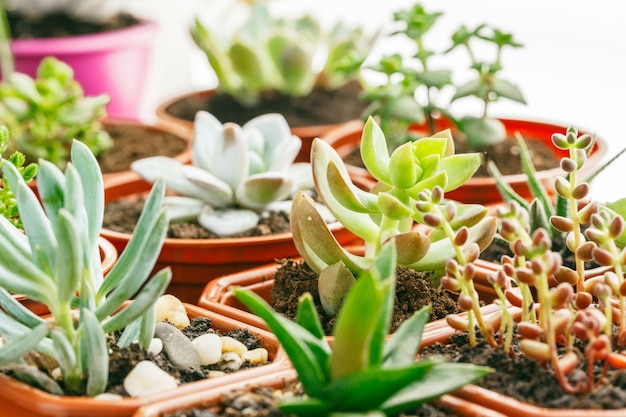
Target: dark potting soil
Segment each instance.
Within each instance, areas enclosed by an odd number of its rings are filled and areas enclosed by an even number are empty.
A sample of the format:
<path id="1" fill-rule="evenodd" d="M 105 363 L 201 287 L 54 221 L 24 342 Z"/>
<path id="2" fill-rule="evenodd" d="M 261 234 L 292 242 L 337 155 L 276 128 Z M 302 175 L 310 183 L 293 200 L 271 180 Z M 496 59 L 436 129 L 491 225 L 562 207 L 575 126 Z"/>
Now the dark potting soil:
<path id="1" fill-rule="evenodd" d="M 430 321 L 443 319 L 446 315 L 459 312 L 458 304 L 453 293 L 439 288 L 432 283 L 433 275 L 408 269 L 400 266 L 397 270 L 396 285 L 396 293 L 392 321 L 389 332 L 393 333 L 403 321 L 410 317 L 421 308 L 427 305 L 431 305 L 430 316 Z M 280 265 L 274 276 L 274 284 L 272 290 L 272 305 L 275 310 L 288 318 L 295 320 L 298 302 L 301 295 L 308 292 L 313 296 L 325 333 L 330 336 L 336 318 L 329 316 L 322 309 L 317 288 L 318 276 L 306 263 L 292 260 L 280 260 Z"/>
<path id="2" fill-rule="evenodd" d="M 124 379 L 135 366 L 139 362 L 146 360 L 153 362 L 170 375 L 179 380 L 181 384 L 209 378 L 209 372 L 218 368 L 214 365 L 203 366 L 199 369 L 179 369 L 173 366 L 164 352 L 154 355 L 141 348 L 136 343 L 124 348 L 119 348 L 112 340 L 110 344 L 109 367 L 109 378 L 106 392 L 129 397 L 123 386 Z M 211 319 L 204 317 L 196 317 L 191 320 L 190 325 L 181 331 L 191 340 L 206 333 L 216 333 L 221 336 L 229 336 L 241 342 L 250 350 L 262 347 L 260 339 L 245 329 L 237 329 L 226 332 L 211 328 Z M 246 361 L 239 370 L 264 365 L 260 364 L 252 365 Z M 10 376 L 14 376 L 10 370 L 1 370 Z M 72 393 L 68 392 L 67 395 L 82 395 L 82 393 Z M 37 363 L 46 363 L 41 360 Z M 234 372 L 228 370 L 224 372 Z M 41 368 L 42 372 L 46 370 Z"/>
<path id="3" fill-rule="evenodd" d="M 221 398 L 218 405 L 205 408 L 191 408 L 171 413 L 164 414 L 159 417 L 287 417 L 287 415 L 278 410 L 277 404 L 281 399 L 303 394 L 301 383 L 287 383 L 284 388 L 275 388 L 267 386 L 260 386 L 249 391 L 239 390 L 226 392 Z M 457 414 L 435 403 L 429 403 L 400 414 L 396 417 L 456 417 Z"/>
<path id="4" fill-rule="evenodd" d="M 90 22 L 78 19 L 63 13 L 57 13 L 35 17 L 28 17 L 8 10 L 7 15 L 11 34 L 14 39 L 22 39 L 63 37 L 99 33 L 129 27 L 140 22 L 138 19 L 126 13 L 120 13 L 103 22 Z"/>
<path id="5" fill-rule="evenodd" d="M 437 343 L 422 350 L 422 355 L 442 355 L 452 362 L 470 363 L 491 367 L 494 371 L 473 384 L 540 407 L 574 409 L 615 409 L 626 408 L 626 370 L 611 370 L 600 386 L 588 394 L 567 394 L 560 386 L 558 381 L 548 366 L 543 366 L 537 361 L 520 354 L 519 350 L 514 347 L 516 354 L 514 358 L 502 349 L 495 349 L 491 347 L 480 337 L 476 346 L 470 347 L 467 333 L 458 333 L 453 336 L 447 344 Z M 585 371 L 580 368 L 572 372 L 568 377 L 573 382 L 579 378 L 586 379 Z M 596 365 L 595 370 L 597 375 L 600 371 L 600 367 Z"/>
<path id="6" fill-rule="evenodd" d="M 99 155 L 97 159 L 103 174 L 120 172 L 130 169 L 131 163 L 138 159 L 160 155 L 161 156 L 174 157 L 182 153 L 187 148 L 187 141 L 180 137 L 172 133 L 146 127 L 141 125 L 108 123 L 104 127 L 113 140 L 113 147 L 105 153 Z"/>
<path id="7" fill-rule="evenodd" d="M 455 143 L 455 153 L 478 152 L 483 153 L 484 157 L 483 163 L 474 175 L 474 177 L 491 177 L 486 164 L 488 160 L 493 160 L 500 171 L 502 175 L 511 175 L 524 173 L 520 161 L 520 151 L 519 147 L 513 138 L 492 145 L 470 150 L 462 143 Z M 533 163 L 537 171 L 552 169 L 559 167 L 560 160 L 554 156 L 553 148 L 538 140 L 526 140 L 526 144 L 531 155 Z M 344 158 L 345 162 L 354 166 L 364 167 L 361 157 L 359 149 L 356 149 Z"/>
<path id="8" fill-rule="evenodd" d="M 315 89 L 310 95 L 303 97 L 294 97 L 273 93 L 264 95 L 260 104 L 254 107 L 246 107 L 241 105 L 231 96 L 221 93 L 202 96 L 196 95 L 188 97 L 171 104 L 166 110 L 169 114 L 192 122 L 198 110 L 207 110 L 223 123 L 232 122 L 242 125 L 254 117 L 268 113 L 281 113 L 286 119 L 290 127 L 297 127 L 336 124 L 360 118 L 367 105 L 358 97 L 362 87 L 358 82 L 353 81 L 336 90 Z"/>

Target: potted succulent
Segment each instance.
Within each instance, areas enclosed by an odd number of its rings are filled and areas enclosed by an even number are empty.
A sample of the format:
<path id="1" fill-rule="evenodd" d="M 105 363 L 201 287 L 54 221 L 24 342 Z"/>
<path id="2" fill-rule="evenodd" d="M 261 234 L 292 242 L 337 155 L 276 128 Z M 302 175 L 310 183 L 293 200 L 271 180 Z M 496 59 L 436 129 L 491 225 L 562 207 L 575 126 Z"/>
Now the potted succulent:
<path id="1" fill-rule="evenodd" d="M 0 4 L 0 15 L 7 11 L 7 25 L 13 38 L 9 45 L 15 56 L 15 70 L 34 77 L 41 60 L 47 56 L 53 56 L 69 65 L 73 70 L 77 80 L 83 87 L 87 95 L 94 96 L 105 94 L 112 98 L 107 104 L 107 111 L 111 117 L 138 120 L 141 114 L 152 45 L 158 27 L 155 23 L 132 15 L 125 11 L 122 2 L 96 0 L 86 1 L 50 1 L 44 2 L 36 0 L 25 1 L 3 0 L 4 5 Z"/>
<path id="2" fill-rule="evenodd" d="M 371 48 L 376 36 L 367 35 L 361 28 L 352 29 L 339 22 L 326 33 L 320 23 L 309 15 L 295 18 L 274 16 L 266 2 L 251 2 L 247 20 L 237 29 L 232 29 L 231 39 L 222 39 L 213 29 L 196 18 L 190 32 L 195 43 L 206 55 L 217 78 L 217 88 L 174 97 L 157 107 L 157 115 L 163 123 L 183 124 L 190 128 L 196 112 L 200 110 L 209 111 L 221 120 L 243 124 L 248 120 L 265 113 L 280 113 L 285 116 L 294 134 L 302 139 L 303 145 L 297 160 L 308 161 L 311 140 L 333 126 L 358 117 L 366 105 L 359 98 L 362 87 L 359 77 L 359 70 Z"/>
<path id="3" fill-rule="evenodd" d="M 396 259 L 395 246 L 392 239 L 382 250 L 370 270 L 364 271 L 350 290 L 339 312 L 332 345 L 325 337 L 311 294 L 304 294 L 300 300 L 298 317 L 295 323 L 275 311 L 254 292 L 241 288 L 234 289 L 237 296 L 253 311 L 264 319 L 285 348 L 296 375 L 282 375 L 288 381 L 298 380 L 304 394 L 282 394 L 282 399 L 275 399 L 273 407 L 283 415 L 319 415 L 353 414 L 378 416 L 395 415 L 399 413 L 410 416 L 413 409 L 424 403 L 431 402 L 488 373 L 488 368 L 447 363 L 437 359 L 416 360 L 416 355 L 421 343 L 423 330 L 428 318 L 428 307 L 424 307 L 402 325 L 391 338 L 387 338 L 394 303 Z M 193 396 L 197 409 L 205 408 L 207 394 Z M 465 405 L 463 416 L 478 412 L 471 405 Z M 248 414 L 253 416 L 254 403 L 247 402 Z M 229 404 L 225 398 L 233 395 L 221 392 L 222 402 Z M 176 412 L 171 401 L 166 407 L 170 413 Z M 154 405 L 151 410 L 160 409 L 163 413 L 164 405 Z M 191 410 L 191 400 L 181 401 L 188 404 L 184 409 Z M 220 416 L 215 402 L 211 411 Z M 362 308 L 363 302 L 370 306 L 365 313 Z M 448 404 L 444 398 L 441 403 L 444 408 Z M 264 381 L 252 381 L 258 385 Z M 283 382 L 282 388 L 288 392 Z"/>
<path id="4" fill-rule="evenodd" d="M 247 328 L 263 341 L 265 353 L 259 351 L 261 363 L 273 362 L 267 370 L 282 367 L 278 345 L 272 335 L 191 305 L 186 305 L 171 296 L 161 297 L 171 278 L 171 271 L 166 268 L 149 277 L 164 239 L 168 222 L 165 210 L 160 204 L 164 194 L 164 183 L 158 182 L 153 188 L 143 217 L 126 249 L 104 279 L 98 245 L 104 204 L 104 191 L 102 177 L 95 157 L 82 142 L 75 141 L 71 150 L 71 162 L 63 172 L 49 161 L 40 160 L 36 195 L 11 163 L 3 163 L 5 178 L 15 194 L 25 234 L 0 216 L 0 240 L 4 249 L 1 258 L 0 332 L 2 336 L 0 363 L 3 401 L 28 410 L 36 415 L 80 415 L 99 413 L 102 407 L 104 415 L 127 416 L 145 402 L 220 384 L 215 380 L 204 380 L 178 386 L 176 379 L 156 365 L 156 355 L 167 358 L 175 369 L 199 368 L 209 364 L 208 356 L 217 357 L 217 362 L 223 362 L 222 353 L 231 350 L 222 344 L 231 343 L 237 352 L 241 344 L 219 338 L 219 345 L 205 345 L 207 337 L 191 343 L 177 328 L 188 328 L 191 317 L 201 316 L 214 322 L 225 331 Z M 122 376 L 124 390 L 132 397 L 115 401 L 94 397 L 104 393 L 115 382 L 109 367 L 118 361 L 109 358 L 109 352 L 135 352 L 135 359 L 126 359 L 127 375 Z M 22 306 L 10 293 L 20 293 L 45 305 L 50 313 L 49 317 L 38 316 Z M 182 334 L 190 348 L 172 344 Z M 238 364 L 254 361 L 242 350 Z M 251 377 L 264 371 L 256 369 L 246 373 Z M 185 355 L 174 360 L 174 350 Z M 225 375 L 223 383 L 236 379 Z"/>
<path id="5" fill-rule="evenodd" d="M 27 161 L 35 161 L 39 158 L 44 158 L 62 167 L 67 162 L 72 139 L 78 139 L 85 143 L 99 159 L 106 181 L 125 181 L 139 178 L 130 168 L 130 163 L 140 157 L 164 154 L 185 162 L 189 160 L 187 133 L 180 129 L 152 126 L 128 120 L 107 118 L 107 111 L 105 107 L 109 100 L 107 95 L 89 96 L 85 95 L 70 66 L 49 55 L 40 62 L 36 76 L 32 77 L 23 73 L 13 72 L 0 81 L 0 118 L 11 130 L 11 139 L 8 144 L 9 151 L 18 150 L 26 155 Z"/>
<path id="6" fill-rule="evenodd" d="M 290 220 L 294 241 L 299 254 L 314 273 L 319 274 L 293 279 L 286 275 L 281 279 L 286 283 L 278 283 L 274 273 L 274 289 L 285 287 L 288 280 L 315 287 L 325 323 L 331 323 L 346 292 L 350 288 L 358 274 L 371 266 L 385 241 L 393 237 L 398 245 L 398 264 L 409 270 L 434 273 L 434 278 L 443 268 L 447 259 L 455 258 L 464 264 L 472 264 L 493 239 L 496 228 L 495 218 L 487 215 L 487 209 L 479 205 L 464 204 L 443 200 L 443 193 L 459 186 L 472 175 L 480 162 L 480 154 L 454 154 L 454 142 L 447 131 L 416 142 L 407 142 L 389 155 L 384 134 L 376 122 L 370 117 L 364 130 L 361 145 L 367 166 L 379 183 L 372 191 L 361 190 L 353 184 L 342 160 L 335 150 L 322 139 L 314 140 L 312 150 L 312 164 L 317 193 L 338 221 L 362 240 L 363 244 L 358 251 L 339 243 L 329 231 L 310 197 L 302 193 L 297 194 L 292 206 Z M 220 283 L 221 279 L 208 284 L 199 304 L 224 295 L 222 289 L 236 282 Z M 408 293 L 407 301 L 418 296 Z M 317 284 L 312 284 L 311 279 L 317 279 Z M 294 288 L 291 293 L 299 294 Z"/>
<path id="7" fill-rule="evenodd" d="M 558 161 L 564 154 L 550 145 L 552 132 L 566 132 L 566 126 L 542 121 L 496 118 L 491 115 L 492 103 L 503 98 L 525 104 L 525 99 L 517 86 L 502 77 L 502 54 L 508 48 L 522 47 L 510 34 L 484 23 L 471 30 L 463 25 L 451 35 L 452 46 L 443 52 L 427 48 L 426 39 L 431 29 L 442 15 L 441 12 L 427 12 L 419 2 L 409 9 L 396 12 L 394 17 L 403 27 L 394 34 L 414 43 L 417 50 L 414 56 L 406 59 L 398 54 L 384 56 L 372 69 L 382 74 L 387 82 L 367 90 L 362 98 L 370 104 L 364 115 L 378 116 L 391 145 L 396 146 L 406 140 L 415 140 L 446 128 L 452 129 L 458 152 L 474 151 L 485 153 L 486 161 L 473 178 L 445 196 L 464 202 L 487 204 L 502 201 L 494 182 L 486 168 L 487 160 L 494 160 L 505 176 L 505 181 L 524 197 L 531 196 L 517 157 L 515 134 L 519 133 L 525 138 L 539 172 L 538 177 L 548 185 L 559 172 Z M 362 167 L 355 142 L 359 139 L 361 126 L 356 121 L 349 125 L 340 127 L 324 136 L 347 159 L 352 176 L 368 175 Z M 452 70 L 434 68 L 434 62 L 458 47 L 466 50 L 474 77 L 455 88 Z M 480 114 L 458 116 L 452 109 L 455 101 L 471 97 L 481 104 Z M 589 175 L 594 166 L 598 166 L 607 149 L 605 142 L 597 139 L 586 168 L 580 175 Z M 483 61 L 477 51 L 480 46 L 493 49 L 493 59 Z M 447 89 L 453 93 L 448 103 L 441 103 Z"/>
<path id="8" fill-rule="evenodd" d="M 291 134 L 288 124 L 280 114 L 266 114 L 253 119 L 242 126 L 229 122 L 222 124 L 208 112 L 200 111 L 196 116 L 191 151 L 192 164 L 184 164 L 170 158 L 156 157 L 137 160 L 132 167 L 144 180 L 107 187 L 107 214 L 102 234 L 121 250 L 130 239 L 135 219 L 128 219 L 126 208 L 142 206 L 136 200 L 152 181 L 163 179 L 171 193 L 164 201 L 171 222 L 170 233 L 162 248 L 157 267 L 167 265 L 172 268 L 174 279 L 168 290 L 186 301 L 196 301 L 207 282 L 219 276 L 272 261 L 277 258 L 297 255 L 287 217 L 291 206 L 291 197 L 297 189 L 313 189 L 310 165 L 304 162 L 293 163 L 300 148 L 300 139 Z M 327 220 L 339 240 L 344 243 L 356 239 L 352 233 L 342 227 L 328 214 Z M 132 221 L 126 230 L 113 223 L 119 212 L 125 222 Z M 279 219 L 277 227 L 270 223 Z"/>
<path id="9" fill-rule="evenodd" d="M 546 226 L 536 227 L 530 223 L 538 217 L 516 202 L 500 213 L 499 234 L 510 243 L 511 255 L 504 256 L 498 269 L 491 273 L 490 280 L 503 307 L 508 302 L 519 308 L 514 315 L 510 309 L 503 309 L 495 327 L 479 325 L 476 329 L 473 323 L 455 316 L 449 318 L 450 330 L 441 332 L 442 345 L 455 346 L 450 353 L 456 357 L 461 349 L 466 361 L 489 366 L 484 355 L 509 359 L 496 366 L 493 361 L 495 384 L 464 388 L 457 393 L 508 415 L 616 416 L 624 412 L 623 403 L 612 403 L 611 399 L 622 389 L 612 375 L 626 364 L 622 349 L 626 332 L 626 311 L 623 288 L 624 273 L 622 268 L 626 235 L 623 202 L 602 204 L 589 198 L 589 184 L 579 180 L 578 174 L 594 138 L 588 135 L 578 135 L 576 129 L 570 129 L 566 135 L 556 134 L 551 137 L 555 146 L 569 153 L 569 157 L 561 159 L 561 167 L 565 174 L 556 178 L 554 191 L 570 209 L 553 214 L 547 219 L 551 227 L 567 235 L 566 241 L 575 258 L 574 266 L 564 267 L 561 253 L 553 246 L 552 235 Z M 463 268 L 451 259 L 447 267 L 447 276 L 441 281 L 444 286 L 461 290 L 468 295 L 465 302 L 471 315 L 480 315 L 475 309 L 479 302 L 474 296 Z M 592 277 L 587 276 L 589 260 L 606 268 Z M 534 376 L 524 381 L 502 379 L 507 374 Z M 527 390 L 521 384 L 538 384 L 548 389 Z M 542 203 L 536 203 L 534 211 L 542 212 Z M 464 333 L 450 341 L 456 330 Z M 497 387 L 515 387 L 513 391 L 501 390 Z M 457 341 L 463 341 L 464 347 L 457 347 Z M 488 392 L 485 387 L 501 393 Z"/>

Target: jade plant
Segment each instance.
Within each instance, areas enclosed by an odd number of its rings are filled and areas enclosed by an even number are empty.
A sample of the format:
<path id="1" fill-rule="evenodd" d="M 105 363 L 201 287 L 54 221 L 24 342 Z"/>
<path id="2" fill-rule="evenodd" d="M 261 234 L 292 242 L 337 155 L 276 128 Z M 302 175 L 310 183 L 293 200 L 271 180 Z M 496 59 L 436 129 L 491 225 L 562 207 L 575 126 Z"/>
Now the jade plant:
<path id="1" fill-rule="evenodd" d="M 167 267 L 148 279 L 164 241 L 167 228 L 167 215 L 161 204 L 165 189 L 162 181 L 154 185 L 136 230 L 127 247 L 104 279 L 98 243 L 104 208 L 104 192 L 102 175 L 95 157 L 81 141 L 74 141 L 71 150 L 71 160 L 63 172 L 50 161 L 40 160 L 36 194 L 26 183 L 15 166 L 4 159 L 3 168 L 5 178 L 14 192 L 24 230 L 18 229 L 4 217 L 0 217 L 0 244 L 3 249 L 0 255 L 0 332 L 2 339 L 0 350 L 0 364 L 3 369 L 10 369 L 17 378 L 32 382 L 49 392 L 56 394 L 95 396 L 103 392 L 107 385 L 109 369 L 109 345 L 115 332 L 123 332 L 117 343 L 123 346 L 135 341 L 146 349 L 155 333 L 155 303 L 170 282 L 171 272 Z M 50 320 L 34 314 L 12 297 L 16 292 L 46 306 L 50 313 Z M 39 369 L 31 361 L 38 356 L 50 357 L 60 368 L 59 381 Z"/>
<path id="2" fill-rule="evenodd" d="M 15 226 L 21 229 L 22 227 L 16 200 L 14 194 L 5 178 L 4 177 L 0 189 L 0 215 L 8 220 Z M 37 175 L 37 163 L 31 163 L 25 166 L 25 157 L 21 152 L 17 151 L 8 156 L 8 163 L 12 164 L 18 171 L 25 182 L 29 182 Z M 5 125 L 0 125 L 0 157 L 4 154 L 7 148 L 7 143 L 9 139 L 9 132 Z M 2 168 L 2 163 L 0 160 L 0 168 Z"/>
<path id="3" fill-rule="evenodd" d="M 476 326 L 487 342 L 494 347 L 500 346 L 515 355 L 512 346 L 516 336 L 522 353 L 550 366 L 563 389 L 569 393 L 590 392 L 600 385 L 610 368 L 626 368 L 626 357 L 621 350 L 626 343 L 626 296 L 623 267 L 626 254 L 626 222 L 620 213 L 607 204 L 602 204 L 589 198 L 589 183 L 578 181 L 578 173 L 594 143 L 593 136 L 586 134 L 579 135 L 575 128 L 569 128 L 565 134 L 555 133 L 552 137 L 553 146 L 568 152 L 560 164 L 564 174 L 555 178 L 553 190 L 558 210 L 554 212 L 549 211 L 548 226 L 533 219 L 546 218 L 542 203 L 524 206 L 514 199 L 498 215 L 500 222 L 498 234 L 509 243 L 511 254 L 503 256 L 500 266 L 489 278 L 498 296 L 496 301 L 501 307 L 502 314 L 485 321 L 480 316 L 479 301 L 473 289 L 472 274 L 453 260 L 448 261 L 443 287 L 453 290 L 460 290 L 459 305 L 468 313 L 466 317 L 455 315 L 449 317 L 448 322 L 456 329 L 469 331 L 471 344 L 476 344 Z M 554 234 L 548 228 L 565 235 L 565 243 L 575 259 L 574 266 L 563 266 L 563 255 L 553 245 Z M 573 381 L 566 376 L 584 362 L 586 378 Z M 520 308 L 520 317 L 514 334 L 510 303 Z M 593 277 L 587 275 L 590 261 L 606 268 Z M 613 323 L 618 332 L 613 333 Z M 619 209 L 620 203 L 612 206 Z"/>
<path id="4" fill-rule="evenodd" d="M 152 182 L 162 178 L 168 189 L 178 194 L 164 198 L 164 203 L 168 210 L 170 221 L 185 221 L 196 218 L 200 225 L 219 236 L 227 236 L 244 232 L 256 226 L 264 212 L 269 210 L 289 212 L 291 203 L 290 197 L 299 189 L 310 189 L 313 185 L 309 163 L 293 163 L 301 146 L 301 139 L 291 134 L 288 124 L 281 114 L 266 114 L 252 119 L 242 126 L 228 122 L 222 125 L 214 116 L 205 111 L 198 111 L 194 123 L 194 134 L 191 146 L 191 165 L 183 164 L 171 158 L 159 156 L 134 161 L 131 168 L 146 180 Z"/>
<path id="5" fill-rule="evenodd" d="M 11 139 L 9 143 L 9 151 L 19 150 L 26 155 L 28 161 L 33 161 L 42 158 L 52 162 L 62 168 L 68 161 L 73 139 L 83 141 L 96 156 L 109 149 L 113 142 L 101 123 L 107 114 L 106 106 L 109 101 L 108 95 L 85 96 L 79 83 L 74 79 L 72 67 L 53 57 L 46 57 L 39 64 L 35 78 L 19 72 L 11 72 L 0 81 L 0 119 L 11 131 Z"/>
<path id="6" fill-rule="evenodd" d="M 334 90 L 352 80 L 358 79 L 360 67 L 365 60 L 376 37 L 366 35 L 361 28 L 352 29 L 339 22 L 326 34 L 319 23 L 310 14 L 296 18 L 274 17 L 265 2 L 253 2 L 250 6 L 249 18 L 234 32 L 231 39 L 222 39 L 197 18 L 191 29 L 191 35 L 196 44 L 206 55 L 217 77 L 219 90 L 231 96 L 244 105 L 253 106 L 265 95 L 279 94 L 297 97 L 306 96 L 315 88 Z"/>
<path id="7" fill-rule="evenodd" d="M 395 289 L 396 251 L 393 239 L 385 244 L 370 268 L 363 271 L 349 291 L 337 316 L 332 345 L 324 335 L 311 294 L 306 292 L 300 299 L 296 321 L 291 321 L 273 310 L 260 296 L 245 288 L 233 288 L 235 295 L 252 311 L 263 319 L 280 341 L 296 371 L 306 396 L 286 398 L 280 401 L 279 407 L 284 413 L 305 416 L 324 416 L 355 415 L 380 416 L 395 415 L 417 405 L 434 400 L 480 378 L 490 372 L 489 368 L 466 364 L 444 362 L 441 358 L 416 359 L 420 347 L 424 326 L 428 320 L 429 306 L 424 307 L 403 323 L 391 338 L 387 338 L 393 308 Z"/>
<path id="8" fill-rule="evenodd" d="M 311 268 L 319 273 L 320 299 L 325 310 L 331 315 L 336 313 L 343 297 L 361 271 L 368 269 L 376 259 L 384 243 L 394 237 L 398 249 L 397 264 L 421 271 L 443 271 L 446 260 L 453 258 L 464 264 L 473 262 L 494 237 L 497 219 L 487 215 L 487 209 L 481 205 L 462 204 L 444 199 L 444 193 L 460 186 L 473 175 L 482 161 L 479 153 L 455 154 L 453 141 L 449 129 L 431 137 L 405 143 L 389 154 L 385 137 L 379 125 L 370 116 L 362 132 L 361 152 L 366 168 L 378 182 L 371 190 L 363 190 L 352 183 L 342 159 L 330 145 L 319 139 L 313 141 L 311 158 L 316 191 L 335 218 L 364 242 L 364 255 L 355 255 L 339 244 L 329 230 L 309 196 L 299 193 L 294 200 L 291 212 L 291 226 L 297 251 Z"/>
<path id="9" fill-rule="evenodd" d="M 384 75 L 386 83 L 366 89 L 363 98 L 370 103 L 364 114 L 380 116 L 385 133 L 397 144 L 412 138 L 409 125 L 426 121 L 430 134 L 435 134 L 435 119 L 442 114 L 463 134 L 470 148 L 474 149 L 503 140 L 506 136 L 506 131 L 499 120 L 490 117 L 488 110 L 490 103 L 504 98 L 525 104 L 525 100 L 519 88 L 501 76 L 502 67 L 502 53 L 505 48 L 518 48 L 522 46 L 509 34 L 483 23 L 471 30 L 462 24 L 451 36 L 452 46 L 442 52 L 427 46 L 427 39 L 443 12 L 428 12 L 419 2 L 410 8 L 394 13 L 394 20 L 400 23 L 401 29 L 392 34 L 412 42 L 416 50 L 414 55 L 406 57 L 396 53 L 382 57 L 380 61 L 368 68 Z M 465 48 L 470 59 L 470 69 L 477 74 L 475 78 L 458 86 L 454 83 L 453 70 L 436 68 L 434 63 L 456 48 Z M 474 97 L 482 101 L 482 110 L 478 116 L 456 116 L 451 109 L 453 102 L 466 97 Z M 493 60 L 482 61 L 477 54 L 478 41 L 495 48 Z M 441 100 L 447 89 L 455 91 L 447 104 Z"/>

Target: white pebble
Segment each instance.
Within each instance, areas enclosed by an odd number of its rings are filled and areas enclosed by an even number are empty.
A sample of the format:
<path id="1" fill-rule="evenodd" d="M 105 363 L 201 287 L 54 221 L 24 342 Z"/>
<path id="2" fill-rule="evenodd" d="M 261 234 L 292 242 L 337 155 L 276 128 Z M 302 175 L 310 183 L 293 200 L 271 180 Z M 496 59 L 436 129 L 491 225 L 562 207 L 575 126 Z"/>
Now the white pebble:
<path id="1" fill-rule="evenodd" d="M 236 339 L 228 336 L 222 336 L 222 352 L 232 352 L 236 353 L 241 356 L 248 350 L 246 346 L 241 342 Z"/>
<path id="2" fill-rule="evenodd" d="M 160 392 L 168 391 L 177 387 L 178 383 L 176 379 L 166 372 L 161 369 L 154 363 L 150 361 L 140 361 L 126 377 L 123 384 L 126 391 L 132 397 L 141 397 Z"/>
<path id="3" fill-rule="evenodd" d="M 244 362 L 248 360 L 250 364 L 262 364 L 267 362 L 269 357 L 268 352 L 265 348 L 257 348 L 248 351 L 244 353 L 241 357 Z"/>
<path id="4" fill-rule="evenodd" d="M 218 369 L 225 371 L 236 371 L 240 369 L 243 363 L 242 359 L 237 353 L 233 352 L 226 352 L 222 354 L 222 355 L 218 364 Z"/>
<path id="5" fill-rule="evenodd" d="M 54 368 L 50 373 L 50 376 L 54 379 L 60 381 L 62 378 L 62 372 L 59 366 L 58 368 Z"/>
<path id="6" fill-rule="evenodd" d="M 208 378 L 218 378 L 227 375 L 226 373 L 222 371 L 210 370 L 208 373 Z"/>
<path id="7" fill-rule="evenodd" d="M 222 353 L 222 341 L 219 335 L 212 333 L 207 333 L 195 338 L 192 342 L 196 349 L 200 357 L 200 362 L 202 366 L 211 365 L 216 363 L 220 360 Z"/>
<path id="8" fill-rule="evenodd" d="M 148 347 L 147 351 L 152 354 L 154 355 L 158 355 L 163 349 L 163 341 L 159 338 L 152 338 Z"/>
<path id="9" fill-rule="evenodd" d="M 123 400 L 123 398 L 121 395 L 110 393 L 103 393 L 94 397 L 95 399 L 113 401 Z"/>
<path id="10" fill-rule="evenodd" d="M 176 297 L 170 294 L 165 294 L 157 299 L 156 308 L 156 322 L 168 321 L 175 326 L 180 329 L 187 327 L 190 323 L 190 321 L 183 303 Z"/>

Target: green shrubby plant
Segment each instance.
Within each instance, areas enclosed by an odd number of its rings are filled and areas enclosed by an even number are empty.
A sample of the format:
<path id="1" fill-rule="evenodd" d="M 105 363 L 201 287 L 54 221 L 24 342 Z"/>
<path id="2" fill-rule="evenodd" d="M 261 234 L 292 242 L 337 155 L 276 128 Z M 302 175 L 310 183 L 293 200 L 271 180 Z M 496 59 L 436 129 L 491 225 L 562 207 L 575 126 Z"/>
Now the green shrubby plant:
<path id="1" fill-rule="evenodd" d="M 118 343 L 123 346 L 137 340 L 145 348 L 154 335 L 156 300 L 165 290 L 171 278 L 170 268 L 161 270 L 148 280 L 157 258 L 167 230 L 167 215 L 161 205 L 165 185 L 160 181 L 153 187 L 138 225 L 127 247 L 104 279 L 98 243 L 104 208 L 104 193 L 102 175 L 95 157 L 81 141 L 74 141 L 71 150 L 71 160 L 63 172 L 50 161 L 40 160 L 36 194 L 27 184 L 17 168 L 7 161 L 3 161 L 3 173 L 15 195 L 24 230 L 18 229 L 4 217 L 0 217 L 0 244 L 3 249 L 0 254 L 0 331 L 3 345 L 0 349 L 0 366 L 11 369 L 18 378 L 33 382 L 50 393 L 94 396 L 105 391 L 108 378 L 109 345 L 114 332 L 124 331 Z M 25 355 L 33 352 L 52 358 L 61 370 L 61 383 L 26 362 Z M 18 293 L 45 305 L 52 318 L 45 319 L 32 313 L 13 297 L 11 293 Z M 123 308 L 125 302 L 133 300 Z"/>
<path id="2" fill-rule="evenodd" d="M 197 18 L 191 29 L 191 35 L 196 44 L 206 55 L 217 77 L 219 90 L 233 97 L 243 105 L 253 106 L 265 95 L 281 94 L 289 96 L 306 96 L 315 88 L 334 90 L 352 80 L 358 79 L 360 67 L 366 58 L 376 37 L 366 35 L 361 28 L 352 29 L 339 22 L 327 34 L 312 16 L 307 15 L 297 18 L 280 18 L 273 16 L 265 2 L 252 2 L 249 18 L 235 31 L 230 39 L 222 39 Z"/>
<path id="3" fill-rule="evenodd" d="M 311 156 L 315 186 L 318 194 L 335 218 L 344 226 L 364 241 L 364 255 L 356 255 L 339 245 L 313 204 L 312 198 L 302 193 L 297 194 L 291 209 L 291 226 L 297 250 L 311 268 L 319 274 L 320 298 L 325 310 L 331 314 L 336 313 L 341 300 L 360 272 L 369 268 L 377 257 L 384 243 L 392 238 L 397 242 L 397 263 L 416 270 L 429 271 L 442 270 L 447 259 L 455 258 L 464 264 L 472 262 L 491 241 L 495 233 L 496 219 L 488 215 L 484 206 L 462 204 L 444 199 L 444 193 L 460 186 L 473 175 L 482 161 L 478 153 L 454 154 L 454 143 L 448 131 L 402 145 L 389 154 L 385 137 L 379 125 L 370 117 L 364 126 L 361 143 L 361 153 L 367 169 L 378 182 L 371 190 L 362 190 L 353 183 L 342 160 L 331 146 L 318 139 L 313 142 Z"/>
<path id="4" fill-rule="evenodd" d="M 235 295 L 252 311 L 263 319 L 280 341 L 297 373 L 307 396 L 286 398 L 280 402 L 279 408 L 287 414 L 325 416 L 356 415 L 381 416 L 394 415 L 425 402 L 431 401 L 489 373 L 491 369 L 474 365 L 445 363 L 441 358 L 415 359 L 421 343 L 424 326 L 428 320 L 429 306 L 425 307 L 406 320 L 392 337 L 387 340 L 388 330 L 391 321 L 395 292 L 395 272 L 397 263 L 395 245 L 392 238 L 381 250 L 371 266 L 360 274 L 356 283 L 351 287 L 337 316 L 332 345 L 324 335 L 311 294 L 307 293 L 301 297 L 295 323 L 276 312 L 259 296 L 245 288 L 233 288 Z"/>
<path id="5" fill-rule="evenodd" d="M 28 160 L 35 161 L 40 158 L 46 159 L 63 168 L 69 158 L 71 144 L 74 139 L 84 142 L 96 156 L 112 147 L 112 140 L 102 126 L 102 122 L 106 115 L 106 104 L 110 101 L 107 95 L 93 96 L 85 96 L 81 86 L 73 77 L 73 70 L 66 64 L 53 57 L 46 57 L 39 65 L 35 79 L 18 72 L 9 73 L 0 83 L 0 119 L 11 131 L 10 152 L 18 150 L 25 154 Z"/>
<path id="6" fill-rule="evenodd" d="M 288 124 L 281 114 L 266 114 L 252 119 L 242 126 L 232 123 L 221 124 L 214 116 L 203 110 L 196 114 L 194 125 L 194 135 L 191 147 L 192 165 L 183 164 L 171 158 L 159 156 L 142 159 L 134 162 L 130 167 L 148 181 L 153 182 L 162 178 L 168 189 L 176 192 L 177 196 L 167 196 L 164 201 L 171 221 L 195 219 L 205 228 L 220 236 L 227 236 L 246 231 L 257 225 L 264 211 L 272 210 L 289 212 L 291 204 L 290 198 L 297 190 L 313 188 L 309 163 L 293 163 L 301 146 L 301 139 L 291 134 Z"/>

